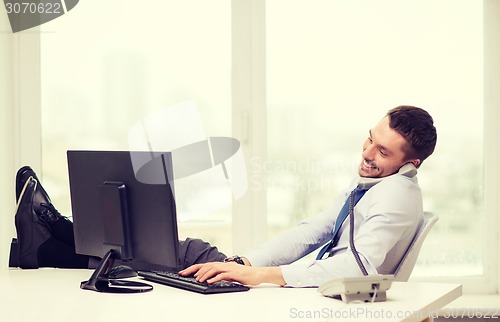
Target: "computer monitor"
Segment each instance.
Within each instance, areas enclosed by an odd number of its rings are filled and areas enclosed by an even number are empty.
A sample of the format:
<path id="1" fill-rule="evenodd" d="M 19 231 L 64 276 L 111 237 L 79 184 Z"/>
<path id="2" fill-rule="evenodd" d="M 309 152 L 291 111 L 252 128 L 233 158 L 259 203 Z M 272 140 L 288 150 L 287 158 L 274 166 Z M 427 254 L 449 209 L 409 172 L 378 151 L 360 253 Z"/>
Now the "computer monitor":
<path id="1" fill-rule="evenodd" d="M 102 151 L 69 150 L 67 154 L 72 212 L 73 219 L 76 253 L 103 258 L 100 267 L 101 272 L 95 272 L 93 277 L 103 279 L 110 268 L 109 262 L 117 258 L 136 270 L 156 270 L 175 269 L 180 268 L 178 235 L 172 171 L 172 157 L 170 152 Z"/>

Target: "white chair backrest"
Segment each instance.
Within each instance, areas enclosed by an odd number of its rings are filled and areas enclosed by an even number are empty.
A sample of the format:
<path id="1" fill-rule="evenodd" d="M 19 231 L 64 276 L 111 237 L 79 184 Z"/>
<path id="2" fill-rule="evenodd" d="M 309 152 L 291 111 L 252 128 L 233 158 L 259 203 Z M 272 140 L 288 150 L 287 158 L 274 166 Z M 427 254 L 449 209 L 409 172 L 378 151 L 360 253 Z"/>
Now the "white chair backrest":
<path id="1" fill-rule="evenodd" d="M 431 228 L 435 224 L 438 219 L 438 215 L 430 212 L 424 212 L 424 219 L 422 223 L 418 229 L 416 234 L 413 240 L 394 273 L 395 276 L 394 281 L 408 281 L 411 274 L 415 265 L 422 245 Z"/>

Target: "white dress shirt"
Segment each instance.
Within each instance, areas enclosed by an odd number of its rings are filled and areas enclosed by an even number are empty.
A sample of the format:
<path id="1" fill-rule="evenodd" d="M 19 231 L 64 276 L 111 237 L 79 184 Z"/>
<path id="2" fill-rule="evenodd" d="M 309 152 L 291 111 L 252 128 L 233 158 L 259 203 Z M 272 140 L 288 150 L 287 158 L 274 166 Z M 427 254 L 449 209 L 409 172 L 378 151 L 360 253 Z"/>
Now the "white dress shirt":
<path id="1" fill-rule="evenodd" d="M 418 227 L 423 220 L 422 196 L 416 177 L 409 178 L 399 174 L 395 174 L 385 178 L 367 191 L 354 208 L 354 244 L 369 274 L 389 274 L 393 273 L 414 237 Z M 359 276 L 363 275 L 351 251 L 349 244 L 349 218 L 346 219 L 340 231 L 341 235 L 337 246 L 332 249 L 330 257 L 320 260 L 297 261 L 330 241 L 335 222 L 342 207 L 351 192 L 357 185 L 360 178 L 356 178 L 345 192 L 341 194 L 331 208 L 303 221 L 296 227 L 283 233 L 256 249 L 244 255 L 253 266 L 280 266 L 284 278 L 288 286 L 296 287 L 317 286 L 335 277 Z"/>

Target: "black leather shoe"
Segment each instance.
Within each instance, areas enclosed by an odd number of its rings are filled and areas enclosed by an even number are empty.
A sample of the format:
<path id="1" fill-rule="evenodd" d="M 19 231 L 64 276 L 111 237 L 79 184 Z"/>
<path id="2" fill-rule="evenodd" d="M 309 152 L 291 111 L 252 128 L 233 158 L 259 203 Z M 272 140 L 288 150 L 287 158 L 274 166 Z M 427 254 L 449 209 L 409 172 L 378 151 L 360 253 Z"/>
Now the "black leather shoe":
<path id="1" fill-rule="evenodd" d="M 50 198 L 45 190 L 41 184 L 40 181 L 30 166 L 24 166 L 18 170 L 16 177 L 16 199 L 19 203 L 20 194 L 28 179 L 31 178 L 35 179 L 37 183 L 33 200 L 33 207 L 35 211 L 39 216 L 40 220 L 48 225 L 48 229 L 53 223 L 62 218 L 64 218 L 55 208 L 51 202 Z"/>
<path id="2" fill-rule="evenodd" d="M 34 198 L 37 193 L 38 181 L 32 177 L 27 178 L 24 186 L 20 192 L 17 210 L 15 216 L 15 224 L 17 233 L 18 249 L 18 254 L 19 258 L 18 263 L 19 267 L 27 269 L 34 268 L 38 268 L 38 262 L 37 253 L 40 246 L 51 237 L 50 231 L 45 223 L 42 223 L 38 215 L 35 211 L 34 204 Z"/>

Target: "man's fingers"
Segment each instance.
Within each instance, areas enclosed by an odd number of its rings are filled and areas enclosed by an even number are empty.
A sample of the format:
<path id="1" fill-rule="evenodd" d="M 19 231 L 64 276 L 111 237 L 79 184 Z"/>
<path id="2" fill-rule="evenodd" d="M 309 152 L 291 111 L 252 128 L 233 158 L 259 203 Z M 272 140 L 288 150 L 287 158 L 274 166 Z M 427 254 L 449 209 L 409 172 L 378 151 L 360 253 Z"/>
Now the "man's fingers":
<path id="1" fill-rule="evenodd" d="M 213 263 L 196 264 L 189 267 L 183 270 L 179 271 L 179 275 L 186 276 L 192 275 L 200 282 L 205 282 L 212 283 L 217 282 L 223 280 L 232 281 L 231 274 L 231 270 L 236 266 L 240 267 L 236 263 L 232 263 L 212 262 Z"/>
<path id="2" fill-rule="evenodd" d="M 179 274 L 183 276 L 187 276 L 192 275 L 198 271 L 202 266 L 202 264 L 195 264 L 183 270 L 179 271 Z"/>
<path id="3" fill-rule="evenodd" d="M 198 281 L 203 282 L 215 276 L 221 272 L 223 271 L 219 269 L 217 269 L 216 265 L 212 264 L 205 264 L 202 268 L 198 270 L 198 271 L 195 275 Z"/>

